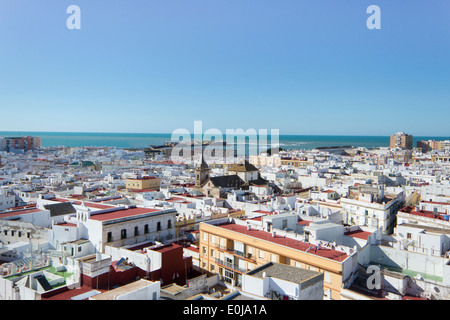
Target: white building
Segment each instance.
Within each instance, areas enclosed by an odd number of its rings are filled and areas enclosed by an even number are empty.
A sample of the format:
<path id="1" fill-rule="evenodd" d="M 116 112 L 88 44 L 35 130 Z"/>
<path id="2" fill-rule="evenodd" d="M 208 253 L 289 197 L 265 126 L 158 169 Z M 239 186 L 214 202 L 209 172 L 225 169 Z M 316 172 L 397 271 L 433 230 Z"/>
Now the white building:
<path id="1" fill-rule="evenodd" d="M 15 207 L 15 195 L 7 190 L 8 189 L 1 188 L 0 191 L 0 211 L 3 211 L 9 208 L 11 208 Z"/>
<path id="2" fill-rule="evenodd" d="M 404 201 L 403 192 L 401 191 L 396 194 L 385 194 L 384 189 L 364 185 L 358 187 L 350 188 L 349 195 L 340 199 L 342 208 L 343 220 L 346 224 L 354 225 L 367 226 L 374 231 L 382 226 L 382 232 L 388 234 L 392 233 L 396 217 L 396 213 Z"/>
<path id="3" fill-rule="evenodd" d="M 139 280 L 131 283 L 100 294 L 89 297 L 89 300 L 160 300 L 160 289 L 161 289 L 159 281 L 150 281 L 143 279 Z"/>
<path id="4" fill-rule="evenodd" d="M 323 281 L 324 277 L 323 273 L 317 272 L 282 264 L 270 262 L 243 275 L 242 282 L 242 291 L 258 296 L 268 298 L 274 300 L 323 300 Z"/>

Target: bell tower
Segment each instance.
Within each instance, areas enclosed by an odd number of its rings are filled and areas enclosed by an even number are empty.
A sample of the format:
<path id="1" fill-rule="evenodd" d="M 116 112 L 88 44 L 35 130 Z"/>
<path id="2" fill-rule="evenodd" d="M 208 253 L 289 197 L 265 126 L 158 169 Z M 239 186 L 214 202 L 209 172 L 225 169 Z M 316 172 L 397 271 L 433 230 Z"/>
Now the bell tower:
<path id="1" fill-rule="evenodd" d="M 204 162 L 203 155 L 201 157 L 201 163 L 197 165 L 195 172 L 195 187 L 202 187 L 209 177 L 209 168 L 205 161 Z"/>

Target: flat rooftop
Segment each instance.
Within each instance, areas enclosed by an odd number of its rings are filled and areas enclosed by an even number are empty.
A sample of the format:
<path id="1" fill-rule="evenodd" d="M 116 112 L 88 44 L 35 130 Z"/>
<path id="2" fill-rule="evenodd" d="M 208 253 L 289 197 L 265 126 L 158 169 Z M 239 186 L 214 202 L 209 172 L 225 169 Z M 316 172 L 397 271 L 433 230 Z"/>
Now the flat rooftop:
<path id="1" fill-rule="evenodd" d="M 154 283 L 153 281 L 149 281 L 144 279 L 139 280 L 131 283 L 100 294 L 94 296 L 90 299 L 97 300 L 113 300 L 117 297 L 125 294 L 131 292 L 144 288 Z"/>
<path id="2" fill-rule="evenodd" d="M 444 218 L 444 214 L 442 213 L 437 212 L 436 215 L 433 211 L 423 210 L 416 210 L 416 208 L 411 206 L 407 206 L 405 207 L 404 207 L 397 212 L 401 213 L 405 213 L 413 215 L 420 216 L 428 218 L 432 218 L 434 219 L 447 221 L 449 221 Z"/>
<path id="3" fill-rule="evenodd" d="M 288 281 L 295 283 L 301 283 L 307 280 L 315 277 L 321 275 L 321 273 L 292 266 L 276 263 L 271 262 L 249 272 L 246 274 L 263 279 L 265 277 L 272 277 Z"/>
<path id="4" fill-rule="evenodd" d="M 360 230 L 353 230 L 355 231 L 351 231 L 344 233 L 347 237 L 348 236 L 355 238 L 366 240 L 368 240 L 368 237 L 373 233 L 369 232 Z"/>
<path id="5" fill-rule="evenodd" d="M 47 210 L 43 210 L 35 208 L 30 208 L 28 209 L 22 209 L 10 211 L 4 211 L 0 213 L 0 219 L 3 218 L 18 216 L 27 214 L 43 212 Z"/>
<path id="6" fill-rule="evenodd" d="M 217 227 L 249 236 L 274 243 L 283 246 L 293 249 L 305 252 L 308 250 L 308 253 L 317 256 L 341 262 L 349 256 L 344 252 L 323 247 L 319 248 L 318 246 L 312 244 L 278 235 L 273 236 L 272 233 L 255 229 L 254 227 L 248 230 L 246 226 L 238 225 L 234 223 L 227 223 L 216 226 Z"/>
<path id="7" fill-rule="evenodd" d="M 402 226 L 419 229 L 424 230 L 427 232 L 439 234 L 450 234 L 450 229 L 434 227 L 422 225 L 406 223 L 403 223 L 398 225 L 398 226 Z"/>
<path id="8" fill-rule="evenodd" d="M 162 211 L 163 210 L 148 208 L 141 208 L 135 207 L 137 208 L 119 209 L 119 207 L 117 211 L 112 211 L 91 215 L 90 218 L 91 220 L 102 221 L 106 221 L 118 219 L 122 218 L 131 217 Z"/>

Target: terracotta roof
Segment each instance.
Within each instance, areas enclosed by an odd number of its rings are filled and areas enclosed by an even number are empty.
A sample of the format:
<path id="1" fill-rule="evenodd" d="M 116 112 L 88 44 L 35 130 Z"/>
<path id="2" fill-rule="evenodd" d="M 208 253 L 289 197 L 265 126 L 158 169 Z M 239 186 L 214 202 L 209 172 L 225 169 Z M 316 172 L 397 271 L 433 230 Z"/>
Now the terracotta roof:
<path id="1" fill-rule="evenodd" d="M 248 230 L 246 226 L 243 226 L 232 223 L 225 223 L 227 224 L 218 225 L 218 227 L 243 234 L 252 237 L 278 244 L 279 245 L 298 250 L 305 252 L 309 249 L 308 253 L 325 258 L 337 261 L 343 261 L 348 257 L 346 253 L 340 251 L 322 247 L 320 249 L 316 246 L 312 244 L 289 238 L 277 235 L 273 237 L 272 233 L 251 228 Z"/>
<path id="2" fill-rule="evenodd" d="M 367 240 L 368 238 L 368 237 L 373 233 L 360 230 L 353 230 L 355 231 L 346 232 L 345 235 L 356 238 Z"/>
<path id="3" fill-rule="evenodd" d="M 439 212 L 435 215 L 433 211 L 421 210 L 415 210 L 415 208 L 411 206 L 407 206 L 399 210 L 399 212 L 414 215 L 430 218 L 433 218 L 439 220 L 445 220 L 441 212 L 440 214 Z"/>
<path id="4" fill-rule="evenodd" d="M 128 209 L 120 210 L 92 215 L 91 215 L 90 219 L 92 220 L 101 221 L 105 221 L 123 218 L 125 217 L 129 217 L 136 216 L 149 213 L 161 211 L 162 210 L 147 208 L 130 208 Z"/>
<path id="5" fill-rule="evenodd" d="M 44 210 L 39 209 L 35 208 L 31 208 L 29 209 L 19 210 L 11 211 L 7 211 L 0 213 L 0 219 L 3 218 L 15 216 L 18 216 L 26 214 L 41 212 L 44 212 Z"/>
<path id="6" fill-rule="evenodd" d="M 56 224 L 56 226 L 71 227 L 77 227 L 77 225 L 72 223 L 66 223 L 68 222 L 64 223 Z"/>

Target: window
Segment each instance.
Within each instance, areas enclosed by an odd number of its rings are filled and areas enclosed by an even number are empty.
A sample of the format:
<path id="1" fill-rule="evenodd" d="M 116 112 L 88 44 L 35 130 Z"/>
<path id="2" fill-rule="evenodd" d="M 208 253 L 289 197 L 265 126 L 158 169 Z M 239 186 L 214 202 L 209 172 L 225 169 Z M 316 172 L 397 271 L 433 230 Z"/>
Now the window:
<path id="1" fill-rule="evenodd" d="M 144 234 L 148 234 L 149 232 L 149 227 L 147 223 L 144 227 Z"/>
<path id="2" fill-rule="evenodd" d="M 231 283 L 233 278 L 234 278 L 234 272 L 227 269 L 225 269 L 225 272 L 224 277 L 225 275 L 224 281 L 230 283 Z"/>
<path id="3" fill-rule="evenodd" d="M 211 249 L 210 252 L 210 256 L 213 257 L 214 257 L 214 249 Z"/>
<path id="4" fill-rule="evenodd" d="M 157 231 L 161 231 L 161 222 L 157 222 Z"/>
<path id="5" fill-rule="evenodd" d="M 4 230 L 4 234 L 5 236 L 8 235 L 8 230 Z"/>
<path id="6" fill-rule="evenodd" d="M 29 232 L 27 232 L 27 238 L 30 239 L 31 237 L 31 233 Z"/>
<path id="7" fill-rule="evenodd" d="M 108 232 L 107 237 L 107 242 L 112 242 L 112 232 Z"/>
<path id="8" fill-rule="evenodd" d="M 207 233 L 203 232 L 202 237 L 203 241 L 207 241 L 208 237 Z"/>
<path id="9" fill-rule="evenodd" d="M 81 252 L 82 248 L 81 246 L 78 246 L 78 252 Z"/>
<path id="10" fill-rule="evenodd" d="M 411 233 L 407 233 L 407 238 L 410 239 L 411 239 L 412 236 Z"/>
<path id="11" fill-rule="evenodd" d="M 324 281 L 327 283 L 331 283 L 331 277 L 329 272 L 325 271 L 324 272 Z"/>
<path id="12" fill-rule="evenodd" d="M 22 232 L 20 231 L 18 231 L 18 237 L 22 237 Z"/>
<path id="13" fill-rule="evenodd" d="M 122 229 L 121 232 L 121 239 L 125 239 L 127 237 L 127 233 L 126 229 Z"/>
<path id="14" fill-rule="evenodd" d="M 172 222 L 169 218 L 167 227 L 168 229 L 172 228 Z"/>
<path id="15" fill-rule="evenodd" d="M 11 236 L 13 237 L 15 235 L 15 231 L 13 230 L 11 230 Z"/>
<path id="16" fill-rule="evenodd" d="M 264 259 L 264 251 L 263 250 L 259 250 L 259 257 L 260 259 Z"/>
<path id="17" fill-rule="evenodd" d="M 134 236 L 138 236 L 139 234 L 138 226 L 135 226 L 134 231 Z"/>

